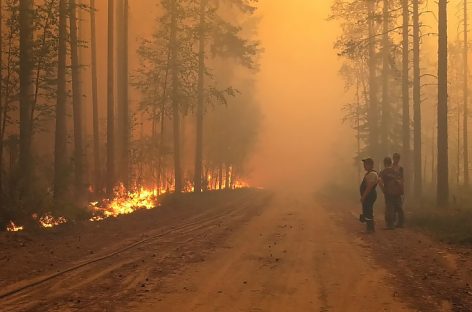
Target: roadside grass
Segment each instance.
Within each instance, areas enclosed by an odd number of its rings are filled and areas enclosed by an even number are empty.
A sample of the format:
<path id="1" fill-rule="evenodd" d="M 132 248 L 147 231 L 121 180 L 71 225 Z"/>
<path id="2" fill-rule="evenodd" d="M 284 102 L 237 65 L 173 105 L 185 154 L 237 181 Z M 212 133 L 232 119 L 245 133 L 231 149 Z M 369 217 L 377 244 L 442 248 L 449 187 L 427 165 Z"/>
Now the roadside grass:
<path id="1" fill-rule="evenodd" d="M 408 225 L 430 233 L 435 238 L 448 243 L 457 244 L 472 245 L 472 200 L 469 196 L 461 197 L 459 201 L 454 195 L 452 201 L 448 208 L 439 208 L 434 204 L 434 200 L 430 199 L 425 199 L 422 204 L 412 207 L 408 216 Z"/>

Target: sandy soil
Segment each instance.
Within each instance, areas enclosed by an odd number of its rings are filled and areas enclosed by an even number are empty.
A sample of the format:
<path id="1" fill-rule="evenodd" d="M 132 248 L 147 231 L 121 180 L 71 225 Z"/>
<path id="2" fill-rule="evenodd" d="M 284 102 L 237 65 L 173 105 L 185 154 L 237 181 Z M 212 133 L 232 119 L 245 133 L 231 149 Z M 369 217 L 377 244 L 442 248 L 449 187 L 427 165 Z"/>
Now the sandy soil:
<path id="1" fill-rule="evenodd" d="M 441 273 L 444 268 L 462 267 L 459 258 L 441 255 L 444 246 L 408 229 L 395 233 L 379 231 L 374 237 L 359 234 L 360 225 L 355 222 L 352 209 L 300 195 L 272 195 L 262 191 L 242 191 L 208 195 L 197 199 L 189 198 L 165 207 L 95 224 L 70 225 L 41 233 L 1 234 L 0 239 L 0 311 L 434 311 L 467 309 L 468 303 L 461 293 L 452 298 L 451 279 L 461 286 L 468 276 L 459 274 L 444 280 L 449 273 Z M 422 267 L 427 267 L 442 284 L 420 282 L 415 274 L 422 274 Z M 437 262 L 434 257 L 417 258 L 416 248 L 427 254 L 429 243 L 442 262 Z M 427 244 L 421 248 L 416 244 Z"/>

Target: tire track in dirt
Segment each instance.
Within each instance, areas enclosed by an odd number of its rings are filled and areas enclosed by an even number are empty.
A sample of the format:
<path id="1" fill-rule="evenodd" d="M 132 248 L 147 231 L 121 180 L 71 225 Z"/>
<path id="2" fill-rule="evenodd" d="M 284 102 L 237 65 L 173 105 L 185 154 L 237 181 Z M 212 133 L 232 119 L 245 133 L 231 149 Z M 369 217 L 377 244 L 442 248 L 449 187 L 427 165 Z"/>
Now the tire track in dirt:
<path id="1" fill-rule="evenodd" d="M 144 234 L 148 237 L 127 247 L 119 252 L 112 253 L 109 257 L 99 257 L 100 261 L 94 261 L 66 272 L 64 276 L 53 282 L 48 280 L 45 284 L 7 299 L 1 304 L 8 310 L 15 311 L 37 309 L 46 311 L 52 309 L 48 304 L 52 302 L 72 303 L 72 306 L 83 306 L 82 301 L 74 296 L 68 296 L 72 292 L 79 292 L 91 285 L 96 288 L 94 284 L 100 284 L 104 280 L 111 279 L 119 282 L 117 294 L 121 292 L 120 288 L 124 288 L 125 296 L 133 293 L 136 285 L 150 280 L 149 276 L 157 271 L 157 275 L 164 275 L 170 273 L 178 267 L 180 262 L 185 263 L 192 260 L 193 254 L 187 254 L 184 248 L 178 247 L 194 244 L 198 246 L 210 239 L 224 233 L 228 227 L 237 226 L 239 222 L 251 217 L 267 200 L 267 194 L 255 194 L 251 195 L 232 202 L 217 210 L 205 211 L 199 215 L 190 217 L 181 224 L 164 231 L 160 229 L 157 234 L 153 232 Z M 99 291 L 113 293 L 111 288 L 106 286 Z M 160 264 L 165 265 L 159 273 Z M 123 278 L 126 276 L 135 276 L 132 278 Z M 140 274 L 132 274 L 138 270 Z M 72 285 L 70 281 L 75 281 Z M 161 237 L 164 241 L 160 242 Z"/>

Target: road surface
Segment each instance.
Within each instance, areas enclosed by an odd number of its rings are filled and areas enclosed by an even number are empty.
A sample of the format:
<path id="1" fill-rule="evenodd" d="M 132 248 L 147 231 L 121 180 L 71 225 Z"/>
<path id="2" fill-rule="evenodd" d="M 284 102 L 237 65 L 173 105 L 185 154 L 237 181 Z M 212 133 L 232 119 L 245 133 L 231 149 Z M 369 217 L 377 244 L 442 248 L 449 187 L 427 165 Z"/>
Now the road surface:
<path id="1" fill-rule="evenodd" d="M 9 245 L 2 240 L 6 255 L 1 260 L 0 282 L 1 290 L 0 311 L 250 311 L 417 311 L 422 309 L 398 294 L 392 282 L 391 274 L 376 258 L 369 245 L 368 239 L 344 226 L 345 215 L 333 211 L 312 196 L 297 194 L 269 194 L 262 191 L 248 191 L 238 194 L 197 203 L 191 201 L 172 208 L 164 208 L 108 222 L 96 227 L 89 227 L 49 234 L 42 238 L 32 238 L 28 236 L 8 237 Z M 48 260 L 53 264 L 45 268 Z"/>

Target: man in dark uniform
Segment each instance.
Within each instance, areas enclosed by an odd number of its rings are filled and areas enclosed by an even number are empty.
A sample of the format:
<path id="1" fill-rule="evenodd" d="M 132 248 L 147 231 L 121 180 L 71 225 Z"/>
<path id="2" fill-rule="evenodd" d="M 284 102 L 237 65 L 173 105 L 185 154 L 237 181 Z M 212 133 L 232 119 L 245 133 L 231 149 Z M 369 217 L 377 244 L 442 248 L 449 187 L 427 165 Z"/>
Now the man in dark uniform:
<path id="1" fill-rule="evenodd" d="M 366 173 L 364 177 L 360 186 L 360 190 L 362 209 L 362 213 L 360 217 L 361 222 L 366 222 L 366 227 L 367 233 L 371 233 L 375 232 L 374 217 L 373 207 L 377 197 L 376 187 L 378 183 L 378 175 L 374 169 L 374 162 L 372 158 L 362 159 Z"/>

